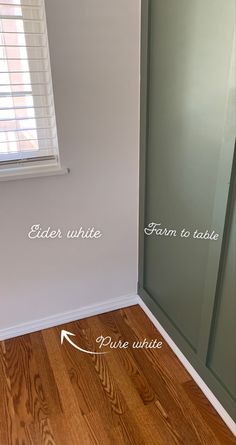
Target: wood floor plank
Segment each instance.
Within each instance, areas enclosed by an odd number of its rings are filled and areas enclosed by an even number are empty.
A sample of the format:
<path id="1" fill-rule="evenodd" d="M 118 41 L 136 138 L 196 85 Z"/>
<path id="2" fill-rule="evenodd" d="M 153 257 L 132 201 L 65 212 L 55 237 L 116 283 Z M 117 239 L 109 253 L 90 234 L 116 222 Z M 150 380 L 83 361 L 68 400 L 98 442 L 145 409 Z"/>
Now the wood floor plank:
<path id="1" fill-rule="evenodd" d="M 17 414 L 24 424 L 31 423 L 47 417 L 49 415 L 44 390 L 37 366 L 34 359 L 33 350 L 29 335 L 15 338 L 15 339 L 6 341 L 6 352 L 4 355 L 5 364 L 6 368 L 5 372 L 9 381 L 15 414 Z"/>
<path id="2" fill-rule="evenodd" d="M 85 415 L 84 417 L 91 435 L 94 441 L 94 444 L 99 445 L 110 445 L 111 443 L 110 434 L 109 429 L 105 426 L 101 416 L 97 411 L 92 411 Z"/>
<path id="3" fill-rule="evenodd" d="M 130 410 L 136 409 L 142 406 L 143 402 L 139 392 L 133 382 L 126 370 L 125 366 L 123 366 L 123 363 L 120 359 L 120 354 L 118 354 L 119 350 L 111 350 L 109 349 L 107 354 L 105 357 L 106 362 L 116 382 L 120 389 L 122 394 L 126 401 L 127 405 Z M 91 349 L 95 350 L 95 349 L 99 350 L 96 343 L 96 339 L 103 333 L 103 336 L 110 336 L 111 332 L 107 329 L 105 330 L 103 325 L 98 317 L 91 317 L 88 321 L 88 325 L 91 329 L 90 336 L 90 343 L 92 343 Z M 114 341 L 115 339 L 114 335 L 113 337 Z M 122 353 L 125 351 L 123 349 Z"/>
<path id="4" fill-rule="evenodd" d="M 191 380 L 183 384 L 183 387 L 189 397 L 196 407 L 200 416 L 204 419 L 207 419 L 207 423 L 213 432 L 217 439 L 219 444 L 230 445 L 236 445 L 236 440 L 230 431 L 226 426 L 216 411 L 193 380 Z"/>
<path id="5" fill-rule="evenodd" d="M 128 378 L 123 371 L 121 365 L 117 362 L 115 362 L 115 353 L 110 352 L 108 355 L 89 355 L 89 359 L 93 364 L 99 378 L 101 386 L 107 398 L 107 400 L 117 417 L 117 424 L 124 437 L 132 443 L 134 439 L 136 444 L 144 445 L 144 441 L 142 437 L 142 432 L 138 424 L 133 417 L 132 410 L 136 406 L 142 403 L 142 402 L 135 389 L 130 383 Z M 102 326 L 100 326 L 99 321 L 94 317 L 93 317 L 86 320 L 86 325 L 84 321 L 76 322 L 80 329 L 83 322 L 83 348 L 92 351 L 97 350 L 96 342 L 96 338 L 100 335 Z M 130 433 L 130 429 L 132 429 L 132 434 Z"/>
<path id="6" fill-rule="evenodd" d="M 118 407 L 114 400 L 109 400 L 109 388 L 104 380 L 106 376 L 105 369 L 103 370 L 104 376 L 102 380 L 102 362 L 95 363 L 88 354 L 82 353 L 82 358 L 80 353 L 68 343 L 65 343 L 61 349 L 61 353 L 67 369 L 68 374 L 79 404 L 82 414 L 87 414 L 93 411 L 101 412 L 105 423 L 107 423 L 113 427 L 117 426 L 118 420 L 116 411 L 121 409 L 119 401 L 120 397 L 117 397 Z M 86 331 L 88 329 L 87 320 L 81 320 L 77 323 L 73 323 L 70 325 L 63 325 L 63 329 L 67 329 L 76 335 L 77 342 L 82 348 L 91 350 L 91 346 L 86 342 L 88 341 Z M 60 329 L 57 329 L 57 335 L 60 336 Z"/>
<path id="7" fill-rule="evenodd" d="M 236 445 L 236 440 L 152 324 L 138 305 L 132 307 L 69 323 L 50 329 L 6 341 L 0 351 L 0 445 Z M 109 336 L 114 340 L 129 341 L 130 346 L 126 349 L 114 349 L 106 355 L 89 354 L 79 351 L 66 341 L 61 346 L 60 337 L 61 329 L 65 329 L 76 334 L 73 338 L 75 344 L 89 351 L 99 351 L 96 339 L 99 335 Z M 163 341 L 163 349 L 132 349 L 132 342 L 146 339 L 159 339 Z"/>
<path id="8" fill-rule="evenodd" d="M 158 340 L 162 341 L 163 347 L 159 350 L 151 350 L 160 358 L 160 362 L 163 368 L 167 370 L 171 369 L 173 373 L 180 383 L 183 383 L 191 380 L 191 376 L 183 366 L 164 339 L 157 330 L 153 324 L 141 308 L 141 307 L 137 305 L 132 307 L 132 311 L 128 308 L 123 310 L 127 318 L 127 321 L 129 325 L 135 333 L 138 338 L 140 338 L 144 336 L 150 341 L 158 336 Z M 143 327 L 145 326 L 145 332 Z"/>
<path id="9" fill-rule="evenodd" d="M 64 414 L 67 424 L 67 426 L 73 439 L 72 443 L 82 443 L 86 445 L 90 445 L 92 441 L 84 419 L 81 413 L 79 404 L 70 381 L 68 374 L 67 375 L 65 364 L 62 358 L 61 349 L 58 339 L 54 330 L 50 329 L 43 331 L 43 336 L 49 359 L 53 367 L 55 379 L 62 405 Z"/>
<path id="10" fill-rule="evenodd" d="M 119 417 L 119 424 L 114 428 L 110 429 L 110 437 L 112 445 L 124 445 L 122 444 L 129 445 L 147 445 L 143 433 L 142 428 L 140 424 L 138 424 L 138 420 L 135 416 L 135 413 L 130 411 L 131 410 L 127 410 L 123 415 Z"/>
<path id="11" fill-rule="evenodd" d="M 150 351 L 145 349 L 131 349 L 131 353 L 139 364 L 143 369 L 144 374 L 157 394 L 158 400 L 163 409 L 168 415 L 168 420 L 173 431 L 179 434 L 183 445 L 187 439 L 189 444 L 202 444 L 207 445 L 210 443 L 213 445 L 218 445 L 214 436 L 208 428 L 196 415 L 194 408 L 185 397 L 184 399 L 182 392 L 177 390 L 172 376 L 164 373 L 159 364 L 159 359 L 154 365 L 151 359 Z M 124 311 L 121 311 L 116 314 L 116 322 L 124 339 L 125 338 L 129 337 L 132 343 L 138 339 L 137 338 L 133 330 L 131 330 L 127 322 L 127 317 Z"/>
<path id="12" fill-rule="evenodd" d="M 47 352 L 43 337 L 41 332 L 36 332 L 31 334 L 30 333 L 30 338 L 35 361 L 36 363 L 39 374 L 43 383 L 43 387 L 49 415 L 62 414 L 62 407 L 60 398 L 54 376 L 53 371 Z"/>
<path id="13" fill-rule="evenodd" d="M 80 431 L 76 432 L 76 435 L 74 431 L 74 425 L 71 429 L 70 420 L 68 423 L 68 416 L 63 414 L 61 415 L 57 415 L 49 418 L 50 422 L 50 423 L 54 438 L 56 445 L 64 445 L 68 444 L 75 445 L 77 442 L 79 434 L 82 438 L 83 437 L 83 433 L 80 434 Z M 86 440 L 85 444 L 93 445 L 93 442 L 88 442 L 87 437 L 86 435 Z M 90 433 L 89 436 L 90 438 Z"/>
<path id="14" fill-rule="evenodd" d="M 142 425 L 142 430 L 144 437 L 146 443 L 151 445 L 162 444 L 166 443 L 169 445 L 179 445 L 181 442 L 176 434 L 174 434 L 172 430 L 166 422 L 166 418 L 163 418 L 156 408 L 155 404 L 147 405 L 135 411 L 135 416 Z"/>
<path id="15" fill-rule="evenodd" d="M 144 404 L 154 403 L 156 396 L 152 388 L 149 384 L 142 371 L 142 370 L 129 352 L 124 349 L 117 349 L 116 352 L 117 361 L 119 361 L 123 367 L 125 371 L 129 377 L 133 385 L 138 393 Z M 115 311 L 95 318 L 100 321 L 101 327 L 101 331 L 105 336 L 108 335 L 113 339 L 117 341 L 123 339 L 119 331 L 115 322 Z"/>
<path id="16" fill-rule="evenodd" d="M 51 427 L 50 420 L 46 418 L 45 418 L 38 422 L 33 424 L 27 425 L 27 429 L 32 439 L 32 444 L 35 445 L 57 445 L 54 434 Z"/>
<path id="17" fill-rule="evenodd" d="M 15 413 L 13 405 L 13 401 L 11 395 L 11 389 L 9 380 L 6 374 L 6 365 L 5 361 L 4 354 L 0 354 L 0 392 L 1 396 L 0 409 L 0 444 L 4 444 L 9 445 L 17 436 L 17 431 L 15 421 Z"/>
<path id="18" fill-rule="evenodd" d="M 228 428 L 226 428 L 224 423 L 197 385 L 186 371 L 182 374 L 181 368 L 184 368 L 172 351 L 165 348 L 169 352 L 162 355 L 159 359 L 159 352 L 155 350 L 149 350 L 148 353 L 149 358 L 153 363 L 156 370 L 160 369 L 172 379 L 173 374 L 174 375 L 174 379 L 178 381 L 177 387 L 179 394 L 182 394 L 182 403 L 186 408 L 186 412 L 194 416 L 197 422 L 199 422 L 199 416 L 200 412 L 203 420 L 202 424 L 204 428 L 199 424 L 198 429 L 199 431 L 208 430 L 207 436 L 203 435 L 201 438 L 201 443 L 214 443 L 236 445 L 236 440 Z M 151 322 L 139 306 L 134 306 L 132 312 L 129 307 L 121 312 L 127 317 L 128 322 L 138 336 L 142 336 L 142 328 L 145 324 L 145 331 L 148 324 L 149 326 L 149 333 L 153 334 L 156 329 L 153 325 L 153 328 L 150 327 Z M 190 399 L 198 410 L 198 413 L 194 415 L 193 407 L 188 402 L 181 388 L 184 388 Z M 210 424 L 205 422 L 205 418 L 209 418 Z M 177 367 L 173 365 L 173 360 L 176 361 Z M 170 366 L 167 366 L 169 361 Z"/>

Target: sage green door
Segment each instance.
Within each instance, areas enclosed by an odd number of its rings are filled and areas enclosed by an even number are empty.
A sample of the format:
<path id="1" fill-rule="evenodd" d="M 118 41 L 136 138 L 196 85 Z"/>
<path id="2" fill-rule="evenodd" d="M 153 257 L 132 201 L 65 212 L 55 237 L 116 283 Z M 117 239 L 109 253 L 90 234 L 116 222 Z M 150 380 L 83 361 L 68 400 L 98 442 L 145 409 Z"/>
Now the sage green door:
<path id="1" fill-rule="evenodd" d="M 232 178 L 232 193 L 230 198 L 227 218 L 224 248 L 222 254 L 222 267 L 216 296 L 215 311 L 213 320 L 207 361 L 207 365 L 217 378 L 225 387 L 234 400 L 236 400 L 236 158 L 235 161 Z"/>
<path id="2" fill-rule="evenodd" d="M 235 301 L 235 275 L 228 278 L 235 264 L 235 250 L 226 254 L 227 264 L 224 274 L 224 283 L 216 303 L 216 294 L 218 285 L 224 235 L 226 228 L 226 216 L 233 161 L 235 133 L 235 117 L 233 112 L 235 93 L 235 67 L 233 63 L 235 22 L 235 0 L 150 0 L 149 5 L 148 38 L 148 59 L 143 56 L 142 63 L 147 65 L 147 71 L 143 70 L 147 85 L 146 96 L 147 100 L 145 137 L 141 135 L 142 152 L 141 157 L 140 273 L 140 294 L 151 308 L 161 317 L 161 321 L 179 345 L 200 363 L 209 368 L 209 372 L 220 377 L 229 392 L 231 400 L 235 385 L 236 368 L 235 355 L 227 358 L 230 369 L 225 380 L 220 358 L 227 341 L 222 343 L 219 338 L 227 325 L 229 335 L 235 335 L 236 308 Z M 219 300 L 225 305 L 225 314 L 219 315 L 221 310 Z M 227 318 L 230 313 L 230 306 L 234 312 L 228 324 Z M 144 230 L 153 226 L 154 222 L 156 231 Z M 147 4 L 143 1 L 143 15 Z M 203 234 L 206 238 L 211 235 L 213 239 L 202 239 Z M 145 98 L 140 105 L 145 106 Z"/>

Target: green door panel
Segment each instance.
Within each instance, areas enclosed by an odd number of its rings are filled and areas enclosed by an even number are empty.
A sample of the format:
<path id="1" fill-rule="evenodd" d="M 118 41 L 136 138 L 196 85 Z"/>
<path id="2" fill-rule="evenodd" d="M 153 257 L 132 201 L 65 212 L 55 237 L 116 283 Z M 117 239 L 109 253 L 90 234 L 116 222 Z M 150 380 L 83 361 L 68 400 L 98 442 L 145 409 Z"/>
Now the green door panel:
<path id="1" fill-rule="evenodd" d="M 189 344 L 194 352 L 198 347 L 202 315 L 202 311 L 209 259 L 209 248 L 211 243 L 219 243 L 219 252 L 223 233 L 226 202 L 222 202 L 222 218 L 213 219 L 216 197 L 218 176 L 223 139 L 234 28 L 234 0 L 151 0 L 150 5 L 148 97 L 148 117 L 147 130 L 144 226 L 152 222 L 160 223 L 161 227 L 176 230 L 178 234 L 184 229 L 195 231 L 215 230 L 220 236 L 218 241 L 195 240 L 191 237 L 184 239 L 177 237 L 144 236 L 143 263 L 143 287 Z M 213 266 L 217 274 L 218 263 Z M 225 180 L 225 184 L 229 183 L 229 175 Z M 225 319 L 218 322 L 225 324 Z"/>

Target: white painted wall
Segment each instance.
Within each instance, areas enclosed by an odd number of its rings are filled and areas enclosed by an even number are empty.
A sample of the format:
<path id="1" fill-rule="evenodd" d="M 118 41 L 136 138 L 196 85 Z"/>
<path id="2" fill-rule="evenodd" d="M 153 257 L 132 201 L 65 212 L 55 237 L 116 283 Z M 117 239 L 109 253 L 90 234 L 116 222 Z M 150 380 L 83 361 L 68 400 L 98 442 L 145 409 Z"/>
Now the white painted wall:
<path id="1" fill-rule="evenodd" d="M 139 0 L 46 0 L 46 7 L 60 151 L 63 166 L 71 168 L 71 173 L 65 176 L 25 179 L 0 183 L 0 206 L 1 212 L 0 229 L 0 329 L 5 329 L 12 326 L 124 295 L 136 293 L 137 273 L 138 148 L 139 122 L 139 21 L 140 9 Z M 102 230 L 104 237 L 98 240 L 28 240 L 27 235 L 29 227 L 38 222 L 44 227 L 61 227 L 64 231 L 68 228 L 93 225 Z"/>

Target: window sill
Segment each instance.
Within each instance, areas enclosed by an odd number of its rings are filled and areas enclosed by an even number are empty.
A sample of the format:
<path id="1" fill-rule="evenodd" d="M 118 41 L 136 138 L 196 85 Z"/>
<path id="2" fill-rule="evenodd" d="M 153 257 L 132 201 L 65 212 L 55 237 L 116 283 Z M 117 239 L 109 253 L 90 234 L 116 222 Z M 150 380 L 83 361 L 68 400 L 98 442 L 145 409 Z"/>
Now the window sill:
<path id="1" fill-rule="evenodd" d="M 0 169 L 0 181 L 6 181 L 22 179 L 51 176 L 62 175 L 68 174 L 71 171 L 67 168 L 47 166 L 38 166 L 36 167 L 31 167 L 11 168 L 2 170 L 2 172 Z"/>

